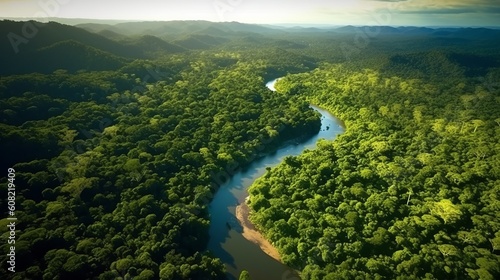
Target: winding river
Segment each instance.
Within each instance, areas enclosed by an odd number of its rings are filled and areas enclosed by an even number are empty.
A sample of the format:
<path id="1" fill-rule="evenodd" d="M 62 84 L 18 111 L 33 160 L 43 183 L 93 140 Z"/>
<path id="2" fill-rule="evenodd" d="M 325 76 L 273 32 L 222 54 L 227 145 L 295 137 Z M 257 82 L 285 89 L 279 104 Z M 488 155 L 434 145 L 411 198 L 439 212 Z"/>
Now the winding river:
<path id="1" fill-rule="evenodd" d="M 338 120 L 327 111 L 312 105 L 312 108 L 322 114 L 321 120 L 322 124 L 320 132 L 306 141 L 296 144 L 291 144 L 255 161 L 247 168 L 237 173 L 220 187 L 209 206 L 210 220 L 210 238 L 208 249 L 223 261 L 227 269 L 229 279 L 238 279 L 241 270 L 247 270 L 253 279 L 281 279 L 294 280 L 299 279 L 294 270 L 276 260 L 268 255 L 256 244 L 246 239 L 242 236 L 243 229 L 236 218 L 235 213 L 236 206 L 242 203 L 248 195 L 247 189 L 254 181 L 266 172 L 266 168 L 276 166 L 287 156 L 296 156 L 300 154 L 306 149 L 314 149 L 318 140 L 322 138 L 332 140 L 339 134 L 343 132 L 343 128 Z M 270 90 L 275 91 L 274 85 L 278 79 L 276 79 L 265 84 Z"/>

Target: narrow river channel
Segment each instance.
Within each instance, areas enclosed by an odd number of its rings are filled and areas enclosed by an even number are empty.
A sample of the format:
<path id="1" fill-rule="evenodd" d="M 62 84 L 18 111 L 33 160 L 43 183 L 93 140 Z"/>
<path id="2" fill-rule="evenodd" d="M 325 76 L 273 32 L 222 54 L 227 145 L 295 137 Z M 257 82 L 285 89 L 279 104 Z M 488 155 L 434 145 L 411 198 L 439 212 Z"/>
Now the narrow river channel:
<path id="1" fill-rule="evenodd" d="M 344 131 L 339 121 L 327 111 L 311 105 L 312 108 L 322 114 L 321 120 L 322 124 L 320 132 L 304 142 L 289 145 L 280 149 L 274 153 L 266 156 L 255 161 L 245 170 L 238 172 L 219 189 L 209 207 L 210 217 L 210 239 L 208 247 L 213 253 L 223 261 L 227 269 L 229 279 L 238 279 L 241 270 L 247 270 L 252 279 L 268 280 L 295 280 L 299 279 L 295 271 L 264 253 L 258 245 L 244 238 L 242 234 L 243 230 L 235 216 L 235 207 L 243 202 L 248 195 L 247 189 L 254 181 L 265 173 L 267 167 L 273 167 L 280 163 L 286 156 L 296 156 L 300 154 L 306 149 L 314 149 L 318 140 L 322 138 L 331 140 Z M 275 91 L 274 85 L 278 79 L 276 79 L 265 84 L 270 90 Z"/>

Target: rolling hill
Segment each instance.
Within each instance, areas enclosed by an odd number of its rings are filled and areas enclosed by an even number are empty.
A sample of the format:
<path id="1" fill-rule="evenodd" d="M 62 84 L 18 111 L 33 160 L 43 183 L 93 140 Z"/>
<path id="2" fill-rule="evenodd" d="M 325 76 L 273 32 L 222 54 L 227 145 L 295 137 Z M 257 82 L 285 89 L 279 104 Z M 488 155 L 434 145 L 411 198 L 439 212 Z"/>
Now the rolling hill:
<path id="1" fill-rule="evenodd" d="M 0 32 L 3 36 L 0 40 L 0 64 L 12 66 L 0 69 L 0 74 L 4 75 L 13 74 L 20 74 L 33 72 L 48 73 L 54 69 L 67 68 L 73 70 L 115 69 L 110 67 L 120 66 L 124 62 L 131 59 L 151 58 L 158 55 L 182 52 L 186 49 L 171 44 L 153 36 L 142 36 L 134 38 L 129 38 L 112 31 L 100 30 L 101 34 L 93 33 L 77 27 L 61 24 L 55 22 L 41 23 L 32 21 L 28 22 L 0 21 Z M 85 59 L 92 58 L 90 62 Z M 53 60 L 47 59 L 47 57 L 53 58 Z M 42 61 L 47 63 L 40 63 Z"/>

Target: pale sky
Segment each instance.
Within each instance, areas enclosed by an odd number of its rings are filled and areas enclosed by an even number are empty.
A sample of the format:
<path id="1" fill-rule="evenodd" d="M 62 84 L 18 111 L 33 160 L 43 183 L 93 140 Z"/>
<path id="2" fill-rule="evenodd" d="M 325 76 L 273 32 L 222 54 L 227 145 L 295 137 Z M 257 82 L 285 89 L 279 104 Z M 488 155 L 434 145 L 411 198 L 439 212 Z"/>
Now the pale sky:
<path id="1" fill-rule="evenodd" d="M 145 0 L 139 1 L 117 0 L 0 0 L 0 18 L 40 18 L 49 17 L 103 19 L 138 20 L 153 20 L 157 21 L 182 20 L 236 21 L 250 23 L 267 23 L 271 24 L 282 23 L 344 25 L 382 25 L 449 26 L 500 26 L 500 0 L 287 0 Z"/>

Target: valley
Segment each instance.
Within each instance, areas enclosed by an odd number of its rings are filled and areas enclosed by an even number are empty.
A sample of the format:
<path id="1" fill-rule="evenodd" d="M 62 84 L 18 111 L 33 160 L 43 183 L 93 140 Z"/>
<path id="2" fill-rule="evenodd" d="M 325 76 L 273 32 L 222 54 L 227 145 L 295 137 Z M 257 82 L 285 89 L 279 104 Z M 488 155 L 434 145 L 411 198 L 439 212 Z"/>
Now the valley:
<path id="1" fill-rule="evenodd" d="M 4 20 L 0 22 L 0 140 L 1 170 L 16 170 L 13 184 L 5 172 L 0 175 L 0 188 L 6 193 L 10 183 L 16 186 L 16 273 L 9 273 L 6 253 L 1 256 L 0 274 L 8 279 L 237 279 L 244 270 L 253 279 L 497 279 L 500 275 L 500 50 L 500 30 L 492 28 L 410 27 L 379 26 L 366 34 L 367 26 L 306 28 L 226 22 L 195 21 L 84 23 L 73 26 L 60 23 Z M 271 245 L 265 254 L 257 244 L 246 239 L 243 227 L 234 214 L 248 196 L 244 220 Z M 8 198 L 0 197 L 2 238 L 8 240 Z M 2 252 L 9 252 L 9 243 L 1 243 Z"/>

